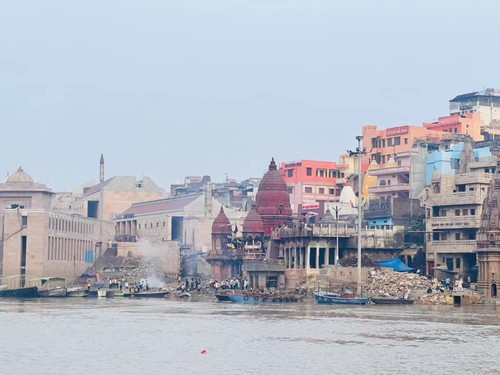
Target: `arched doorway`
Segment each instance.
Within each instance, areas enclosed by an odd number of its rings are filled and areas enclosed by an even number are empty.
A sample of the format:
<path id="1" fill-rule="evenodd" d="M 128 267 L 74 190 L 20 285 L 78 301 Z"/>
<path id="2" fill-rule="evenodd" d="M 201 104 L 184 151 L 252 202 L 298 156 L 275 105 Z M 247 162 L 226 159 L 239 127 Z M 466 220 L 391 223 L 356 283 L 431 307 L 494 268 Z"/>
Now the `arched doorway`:
<path id="1" fill-rule="evenodd" d="M 492 284 L 491 287 L 491 296 L 492 298 L 496 298 L 497 296 L 497 284 Z"/>

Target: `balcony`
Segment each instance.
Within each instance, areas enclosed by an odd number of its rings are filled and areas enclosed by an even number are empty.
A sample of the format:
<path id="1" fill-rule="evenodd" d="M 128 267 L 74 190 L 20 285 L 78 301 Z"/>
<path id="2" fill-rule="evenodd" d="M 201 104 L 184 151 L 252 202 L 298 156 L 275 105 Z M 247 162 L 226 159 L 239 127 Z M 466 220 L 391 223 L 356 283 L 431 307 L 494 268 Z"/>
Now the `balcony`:
<path id="1" fill-rule="evenodd" d="M 494 174 L 490 173 L 466 173 L 464 174 L 457 174 L 455 177 L 455 182 L 457 185 L 472 184 L 489 184 Z"/>
<path id="2" fill-rule="evenodd" d="M 427 241 L 427 252 L 430 253 L 432 252 L 437 253 L 452 253 L 456 254 L 461 253 L 474 253 L 476 250 L 476 240 L 459 240 L 453 241 Z"/>
<path id="3" fill-rule="evenodd" d="M 410 166 L 408 165 L 401 165 L 403 166 L 389 167 L 374 169 L 369 170 L 369 175 L 372 176 L 376 176 L 400 174 L 409 174 L 410 172 Z"/>
<path id="4" fill-rule="evenodd" d="M 410 184 L 408 183 L 405 183 L 401 184 L 385 185 L 373 187 L 369 187 L 369 193 L 372 194 L 386 193 L 401 192 L 409 192 L 410 188 Z"/>
<path id="5" fill-rule="evenodd" d="M 461 192 L 449 193 L 433 194 L 429 194 L 428 202 L 432 204 L 427 204 L 427 206 L 443 205 L 456 206 L 475 204 L 479 205 L 482 204 L 486 196 L 486 192 L 476 191 L 470 192 Z"/>
<path id="6" fill-rule="evenodd" d="M 443 216 L 441 217 L 435 217 L 428 219 L 432 229 L 450 229 L 473 228 L 480 228 L 480 216 L 450 216 L 452 217 Z"/>

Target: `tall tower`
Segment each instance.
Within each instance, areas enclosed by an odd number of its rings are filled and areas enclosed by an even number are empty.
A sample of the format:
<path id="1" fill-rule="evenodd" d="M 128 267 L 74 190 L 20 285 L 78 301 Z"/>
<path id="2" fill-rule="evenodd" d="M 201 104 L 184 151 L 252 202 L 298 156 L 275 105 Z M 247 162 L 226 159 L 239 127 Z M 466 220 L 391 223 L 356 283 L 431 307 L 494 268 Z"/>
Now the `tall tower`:
<path id="1" fill-rule="evenodd" d="M 477 257 L 479 269 L 478 272 L 478 290 L 489 300 L 498 300 L 499 297 L 498 286 L 500 286 L 500 150 L 497 149 L 493 152 L 497 159 L 497 166 L 489 188 L 488 194 L 484 202 L 484 206 L 481 218 L 481 226 L 477 236 Z"/>
<path id="2" fill-rule="evenodd" d="M 104 206 L 103 202 L 104 176 L 104 159 L 103 154 L 101 154 L 100 161 L 99 173 L 100 187 L 99 209 L 100 231 L 100 237 L 99 239 L 100 243 L 98 256 L 100 256 L 104 253 L 103 244 L 104 243 L 103 238 L 103 216 Z"/>

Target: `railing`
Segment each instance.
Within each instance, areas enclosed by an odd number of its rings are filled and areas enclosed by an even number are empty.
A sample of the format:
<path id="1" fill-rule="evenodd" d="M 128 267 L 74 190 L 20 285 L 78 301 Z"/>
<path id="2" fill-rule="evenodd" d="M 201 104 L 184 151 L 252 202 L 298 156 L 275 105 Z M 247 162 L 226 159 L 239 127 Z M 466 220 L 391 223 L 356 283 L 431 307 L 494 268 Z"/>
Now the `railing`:
<path id="1" fill-rule="evenodd" d="M 451 205 L 456 204 L 460 205 L 471 204 L 481 204 L 486 196 L 485 192 L 477 191 L 467 192 L 443 193 L 439 194 L 429 193 L 429 200 L 435 204 L 446 204 Z"/>
<path id="2" fill-rule="evenodd" d="M 455 177 L 455 182 L 457 185 L 478 183 L 489 184 L 494 174 L 490 173 L 466 173 L 464 174 L 457 174 Z"/>
<path id="3" fill-rule="evenodd" d="M 406 192 L 410 190 L 410 184 L 408 183 L 404 183 L 402 184 L 382 185 L 383 186 L 370 187 L 368 188 L 370 193 L 376 193 L 395 192 L 404 191 Z"/>
<path id="4" fill-rule="evenodd" d="M 441 217 L 435 217 L 428 219 L 430 223 L 433 228 L 440 227 L 453 227 L 458 228 L 456 227 L 469 228 L 479 228 L 480 224 L 480 216 L 468 216 L 459 216 L 449 217 L 445 216 Z"/>
<path id="5" fill-rule="evenodd" d="M 454 241 L 427 241 L 427 252 L 437 251 L 449 253 L 474 252 L 476 249 L 476 240 L 458 240 Z"/>

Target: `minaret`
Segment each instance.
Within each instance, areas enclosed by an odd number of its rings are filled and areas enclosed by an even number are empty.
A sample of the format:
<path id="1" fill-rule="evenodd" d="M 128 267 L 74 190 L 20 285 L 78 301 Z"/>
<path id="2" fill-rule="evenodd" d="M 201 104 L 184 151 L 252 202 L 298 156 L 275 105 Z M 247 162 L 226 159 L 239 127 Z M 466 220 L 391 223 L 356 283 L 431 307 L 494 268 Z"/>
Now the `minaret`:
<path id="1" fill-rule="evenodd" d="M 104 209 L 103 200 L 103 194 L 104 184 L 103 186 L 104 178 L 104 159 L 103 154 L 101 154 L 100 161 L 99 175 L 100 183 L 100 187 L 99 210 L 99 215 L 98 219 L 100 220 L 100 237 L 99 239 L 100 243 L 99 252 L 101 252 L 97 255 L 101 256 L 104 252 L 103 245 L 104 247 L 103 234 L 103 213 Z"/>

